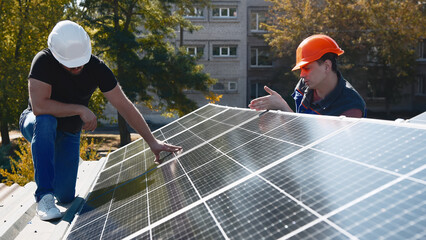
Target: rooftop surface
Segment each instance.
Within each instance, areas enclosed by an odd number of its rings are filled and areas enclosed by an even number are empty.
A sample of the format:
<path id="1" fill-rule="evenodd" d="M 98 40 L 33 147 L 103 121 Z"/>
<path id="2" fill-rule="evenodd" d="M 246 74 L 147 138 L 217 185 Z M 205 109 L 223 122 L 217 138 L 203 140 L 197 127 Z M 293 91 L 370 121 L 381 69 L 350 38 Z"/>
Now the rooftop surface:
<path id="1" fill-rule="evenodd" d="M 78 209 L 81 205 L 85 198 L 104 163 L 105 159 L 103 158 L 98 161 L 81 161 L 79 169 L 76 190 L 77 198 L 71 203 L 64 206 L 58 206 L 63 214 L 63 218 L 55 221 L 41 221 L 36 214 L 35 210 L 36 208 L 35 200 L 33 195 L 36 189 L 36 182 L 31 182 L 23 187 L 16 184 L 8 187 L 2 183 L 0 187 L 0 240 L 13 239 L 62 239 L 74 217 Z"/>

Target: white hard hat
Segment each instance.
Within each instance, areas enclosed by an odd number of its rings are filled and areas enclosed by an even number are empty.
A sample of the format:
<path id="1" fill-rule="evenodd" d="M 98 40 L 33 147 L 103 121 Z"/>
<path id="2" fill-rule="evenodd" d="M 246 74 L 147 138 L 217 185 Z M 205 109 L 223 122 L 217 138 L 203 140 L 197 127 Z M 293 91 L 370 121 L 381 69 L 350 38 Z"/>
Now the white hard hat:
<path id="1" fill-rule="evenodd" d="M 91 45 L 90 38 L 85 30 L 79 25 L 74 22 L 68 20 L 64 20 L 57 23 L 50 34 L 48 38 L 48 46 L 56 60 L 57 60 L 63 65 L 69 68 L 79 67 L 86 64 L 90 60 L 91 54 Z"/>

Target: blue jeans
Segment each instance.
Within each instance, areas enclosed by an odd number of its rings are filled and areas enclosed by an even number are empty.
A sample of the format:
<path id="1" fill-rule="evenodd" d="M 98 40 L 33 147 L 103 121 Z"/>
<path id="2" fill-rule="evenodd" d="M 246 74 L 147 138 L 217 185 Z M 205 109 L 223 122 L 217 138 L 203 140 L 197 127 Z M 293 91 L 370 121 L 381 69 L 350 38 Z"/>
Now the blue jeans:
<path id="1" fill-rule="evenodd" d="M 79 161 L 80 136 L 80 132 L 75 134 L 57 130 L 57 119 L 51 115 L 43 115 L 35 116 L 32 111 L 26 110 L 21 115 L 19 123 L 22 134 L 31 144 L 31 148 L 35 174 L 35 181 L 37 185 L 35 196 L 37 202 L 46 194 L 53 194 L 60 203 L 67 203 L 72 201 L 75 197 L 75 190 Z"/>

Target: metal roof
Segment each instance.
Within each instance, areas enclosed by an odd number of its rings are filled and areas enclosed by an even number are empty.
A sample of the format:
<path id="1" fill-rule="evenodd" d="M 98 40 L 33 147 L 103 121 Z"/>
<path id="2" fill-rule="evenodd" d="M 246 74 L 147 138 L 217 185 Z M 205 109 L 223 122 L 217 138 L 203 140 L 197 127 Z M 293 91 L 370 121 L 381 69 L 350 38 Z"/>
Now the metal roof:
<path id="1" fill-rule="evenodd" d="M 36 186 L 35 182 L 31 182 L 22 187 L 17 184 L 11 186 L 7 186 L 1 182 L 0 187 L 0 240 L 7 239 L 61 239 L 67 230 L 74 217 L 75 214 L 83 202 L 106 159 L 103 158 L 98 161 L 81 161 L 80 164 L 76 189 L 76 199 L 68 205 L 58 206 L 61 211 L 65 214 L 61 219 L 54 221 L 41 221 L 36 214 L 36 205 L 34 197 Z"/>

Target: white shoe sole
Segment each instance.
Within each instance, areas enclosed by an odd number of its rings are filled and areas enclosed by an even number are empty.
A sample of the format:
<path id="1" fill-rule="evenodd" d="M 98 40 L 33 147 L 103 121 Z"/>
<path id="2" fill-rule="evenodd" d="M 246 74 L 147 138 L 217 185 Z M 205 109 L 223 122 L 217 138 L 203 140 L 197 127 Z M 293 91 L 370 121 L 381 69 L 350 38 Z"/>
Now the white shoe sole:
<path id="1" fill-rule="evenodd" d="M 38 214 L 37 214 L 41 220 L 46 221 L 56 219 L 62 218 L 62 214 L 50 216 L 42 216 Z"/>

